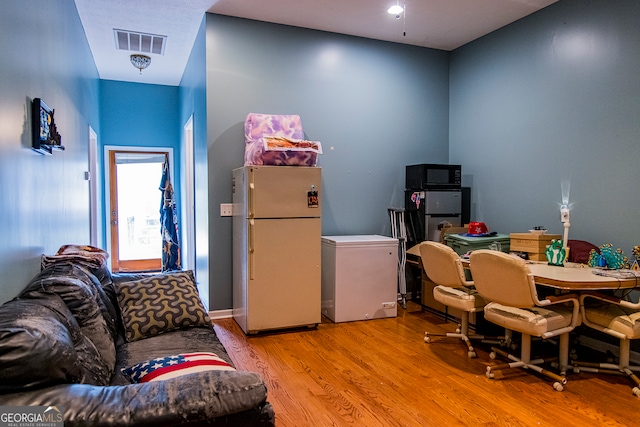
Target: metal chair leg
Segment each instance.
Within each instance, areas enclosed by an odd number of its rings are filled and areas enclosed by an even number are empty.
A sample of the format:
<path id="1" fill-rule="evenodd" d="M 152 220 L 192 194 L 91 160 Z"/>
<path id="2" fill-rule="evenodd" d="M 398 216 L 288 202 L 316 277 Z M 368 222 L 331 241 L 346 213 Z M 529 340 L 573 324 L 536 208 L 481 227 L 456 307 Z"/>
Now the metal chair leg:
<path id="1" fill-rule="evenodd" d="M 618 359 L 618 363 L 603 363 L 589 362 L 577 360 L 573 361 L 573 373 L 586 372 L 613 375 L 623 375 L 628 377 L 633 384 L 632 388 L 632 392 L 635 396 L 640 397 L 640 380 L 635 373 L 640 371 L 640 366 L 630 366 L 630 340 L 626 339 L 620 339 L 620 355 Z"/>
<path id="2" fill-rule="evenodd" d="M 553 387 L 555 391 L 562 391 L 567 382 L 566 376 L 561 371 L 560 375 L 539 366 L 544 363 L 548 363 L 559 360 L 557 357 L 547 358 L 530 359 L 531 349 L 531 335 L 522 334 L 521 357 L 518 357 L 498 348 L 492 347 L 490 357 L 494 360 L 497 354 L 513 362 L 504 364 L 489 366 L 487 367 L 486 376 L 492 380 L 494 377 L 494 371 L 499 370 L 503 370 L 511 368 L 518 368 L 529 369 L 554 380 Z M 567 358 L 566 354 L 561 353 L 563 359 Z M 563 361 L 560 361 L 560 366 L 563 366 Z"/>
<path id="3" fill-rule="evenodd" d="M 467 344 L 468 352 L 468 357 L 472 358 L 477 357 L 477 355 L 471 341 L 474 340 L 480 341 L 481 343 L 501 345 L 505 342 L 505 337 L 493 337 L 482 335 L 478 335 L 474 334 L 470 335 L 468 334 L 469 324 L 469 313 L 464 312 L 461 319 L 461 323 L 458 327 L 456 333 L 449 333 L 437 334 L 426 332 L 424 334 L 424 339 L 425 343 L 432 343 L 431 337 L 435 336 L 455 338 L 459 338 Z"/>

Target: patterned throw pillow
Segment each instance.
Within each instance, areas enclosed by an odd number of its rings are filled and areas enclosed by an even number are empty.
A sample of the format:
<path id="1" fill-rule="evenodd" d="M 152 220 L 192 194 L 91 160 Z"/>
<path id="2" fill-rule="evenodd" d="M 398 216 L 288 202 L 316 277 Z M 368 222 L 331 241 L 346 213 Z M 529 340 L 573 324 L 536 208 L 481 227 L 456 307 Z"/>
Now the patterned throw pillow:
<path id="1" fill-rule="evenodd" d="M 116 285 L 116 292 L 125 331 L 125 338 L 129 342 L 153 336 L 179 328 L 210 325 L 210 320 L 199 296 L 192 271 L 184 271 L 152 276 L 137 281 L 121 283 Z"/>
<path id="2" fill-rule="evenodd" d="M 233 367 L 214 353 L 189 353 L 163 357 L 146 361 L 121 370 L 124 376 L 134 383 L 140 383 L 165 380 L 183 375 L 205 371 L 218 370 L 236 371 Z"/>

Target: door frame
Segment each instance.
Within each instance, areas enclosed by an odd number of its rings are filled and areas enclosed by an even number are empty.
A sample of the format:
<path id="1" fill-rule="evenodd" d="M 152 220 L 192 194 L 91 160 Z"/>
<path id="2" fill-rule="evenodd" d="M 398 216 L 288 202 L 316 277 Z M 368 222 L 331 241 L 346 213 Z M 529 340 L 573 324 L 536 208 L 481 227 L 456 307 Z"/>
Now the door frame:
<path id="1" fill-rule="evenodd" d="M 96 133 L 92 126 L 89 125 L 89 158 L 88 162 L 89 166 L 88 176 L 89 184 L 90 224 L 90 246 L 99 247 L 99 219 L 100 215 L 98 203 L 99 198 L 98 189 L 98 167 L 99 163 L 98 156 L 98 138 Z"/>
<path id="2" fill-rule="evenodd" d="M 157 152 L 161 151 L 168 152 L 170 169 L 170 175 L 172 178 L 172 184 L 175 190 L 174 157 L 173 148 L 169 147 L 151 147 L 129 146 L 123 146 L 105 145 L 103 154 L 104 170 L 104 205 L 103 218 L 105 226 L 106 238 L 105 244 L 107 253 L 112 254 L 113 250 L 111 243 L 111 227 L 110 214 L 111 210 L 110 187 L 110 163 L 109 165 L 110 153 L 114 151 Z M 158 213 L 159 215 L 160 199 L 161 193 L 158 189 Z"/>
<path id="3" fill-rule="evenodd" d="M 181 199 L 182 224 L 181 233 L 181 259 L 183 263 L 182 267 L 191 270 L 196 274 L 195 237 L 195 179 L 193 121 L 193 115 L 191 115 L 184 126 L 184 137 L 183 152 L 181 158 L 181 190 L 182 188 Z"/>

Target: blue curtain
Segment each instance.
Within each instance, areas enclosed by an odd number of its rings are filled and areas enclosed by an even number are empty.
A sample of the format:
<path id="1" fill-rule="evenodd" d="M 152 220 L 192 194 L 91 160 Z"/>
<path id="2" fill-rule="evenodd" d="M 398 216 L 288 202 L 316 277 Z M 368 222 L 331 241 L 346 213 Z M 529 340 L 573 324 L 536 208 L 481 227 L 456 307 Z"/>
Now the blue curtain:
<path id="1" fill-rule="evenodd" d="M 178 228 L 178 221 L 176 204 L 174 198 L 173 188 L 171 182 L 170 173 L 168 158 L 164 161 L 163 173 L 159 189 L 162 193 L 160 210 L 160 214 L 162 241 L 162 272 L 167 271 L 182 270 L 181 263 Z"/>

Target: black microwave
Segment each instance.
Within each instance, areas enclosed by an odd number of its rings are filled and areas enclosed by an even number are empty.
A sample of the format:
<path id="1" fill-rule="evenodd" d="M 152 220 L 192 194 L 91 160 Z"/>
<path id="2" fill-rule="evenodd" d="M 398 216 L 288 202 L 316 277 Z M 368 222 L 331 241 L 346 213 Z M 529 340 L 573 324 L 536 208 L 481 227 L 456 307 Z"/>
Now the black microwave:
<path id="1" fill-rule="evenodd" d="M 461 165 L 433 164 L 420 164 L 416 165 L 410 165 L 406 166 L 406 190 L 415 189 L 425 190 L 442 189 L 457 189 L 461 188 Z"/>

